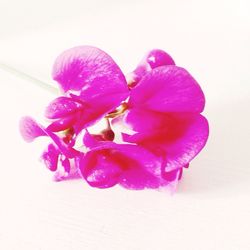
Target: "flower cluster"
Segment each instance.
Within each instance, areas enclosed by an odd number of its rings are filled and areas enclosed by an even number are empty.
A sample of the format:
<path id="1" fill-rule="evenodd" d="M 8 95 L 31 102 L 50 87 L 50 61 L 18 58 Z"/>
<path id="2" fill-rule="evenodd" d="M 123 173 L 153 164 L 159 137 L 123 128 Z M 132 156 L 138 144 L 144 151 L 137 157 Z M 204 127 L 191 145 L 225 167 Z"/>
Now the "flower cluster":
<path id="1" fill-rule="evenodd" d="M 30 117 L 22 117 L 20 124 L 20 130 L 23 137 L 28 143 L 38 137 L 45 136 L 49 138 L 50 142 L 41 157 L 47 168 L 55 173 L 55 179 L 59 180 L 81 176 L 91 187 L 106 188 L 119 184 L 124 187 L 130 189 L 158 188 L 163 187 L 175 188 L 182 175 L 183 168 L 187 168 L 190 162 L 200 151 L 204 146 L 208 137 L 208 122 L 200 113 L 204 110 L 205 100 L 204 95 L 199 85 L 193 77 L 183 68 L 176 66 L 174 61 L 166 52 L 157 49 L 151 51 L 146 55 L 133 72 L 125 76 L 111 57 L 100 49 L 89 46 L 79 46 L 63 52 L 55 61 L 52 74 L 53 78 L 59 85 L 63 94 L 50 102 L 45 111 L 45 116 L 49 122 L 48 126 L 43 126 Z M 89 128 L 102 119 L 106 120 L 107 126 L 98 134 L 93 134 Z M 75 146 L 78 141 L 82 141 L 80 146 Z"/>

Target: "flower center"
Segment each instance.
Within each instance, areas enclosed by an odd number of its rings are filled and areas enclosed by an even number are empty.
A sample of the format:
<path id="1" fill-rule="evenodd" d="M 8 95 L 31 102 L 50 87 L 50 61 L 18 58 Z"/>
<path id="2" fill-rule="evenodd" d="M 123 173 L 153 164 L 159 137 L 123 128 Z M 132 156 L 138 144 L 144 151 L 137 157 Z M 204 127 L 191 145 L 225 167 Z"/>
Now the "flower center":
<path id="1" fill-rule="evenodd" d="M 123 102 L 117 109 L 109 113 L 104 117 L 107 118 L 114 118 L 124 113 L 128 108 L 128 104 L 125 102 Z"/>

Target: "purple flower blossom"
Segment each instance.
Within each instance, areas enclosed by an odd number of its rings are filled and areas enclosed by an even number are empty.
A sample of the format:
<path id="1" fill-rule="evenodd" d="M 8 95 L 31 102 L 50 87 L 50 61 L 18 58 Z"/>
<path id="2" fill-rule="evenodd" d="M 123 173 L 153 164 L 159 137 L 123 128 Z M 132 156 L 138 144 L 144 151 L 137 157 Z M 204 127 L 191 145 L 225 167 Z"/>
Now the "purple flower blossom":
<path id="1" fill-rule="evenodd" d="M 120 69 L 109 55 L 99 49 L 88 46 L 80 46 L 66 51 L 57 58 L 53 68 L 52 76 L 58 83 L 62 91 L 62 95 L 53 100 L 45 110 L 45 116 L 51 123 L 45 128 L 30 117 L 24 117 L 20 124 L 20 130 L 24 139 L 29 143 L 39 136 L 48 136 L 52 141 L 43 152 L 42 157 L 45 164 L 51 171 L 55 171 L 57 180 L 79 174 L 83 177 L 90 186 L 101 188 L 107 188 L 118 184 L 126 188 L 133 189 L 156 188 L 165 187 L 174 190 L 182 176 L 183 168 L 187 168 L 190 162 L 200 151 L 204 147 L 208 137 L 208 121 L 200 114 L 204 109 L 205 97 L 198 83 L 185 69 L 178 67 L 170 56 L 162 50 L 151 50 L 143 59 L 134 71 L 127 76 L 127 83 Z M 91 135 L 87 129 L 102 118 L 107 121 L 107 127 L 98 134 Z M 84 133 L 82 146 L 85 150 L 75 148 L 75 142 L 82 131 Z M 111 126 L 123 126 L 134 133 L 120 131 L 116 135 Z M 114 138 L 120 133 L 123 141 L 113 142 Z"/>

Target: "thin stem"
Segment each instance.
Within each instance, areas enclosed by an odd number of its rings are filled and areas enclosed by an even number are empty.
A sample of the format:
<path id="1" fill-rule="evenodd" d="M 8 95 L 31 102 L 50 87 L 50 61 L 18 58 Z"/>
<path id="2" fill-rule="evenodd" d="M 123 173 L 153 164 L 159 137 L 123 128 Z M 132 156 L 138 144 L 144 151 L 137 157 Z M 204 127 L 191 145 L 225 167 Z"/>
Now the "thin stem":
<path id="1" fill-rule="evenodd" d="M 57 94 L 59 93 L 59 90 L 56 88 L 42 81 L 31 76 L 12 67 L 2 63 L 0 63 L 0 68 L 12 74 L 25 80 L 27 80 L 33 83 L 37 86 L 41 88 L 50 92 L 50 93 Z"/>
<path id="2" fill-rule="evenodd" d="M 111 127 L 110 123 L 109 118 L 105 117 L 104 119 L 106 120 L 106 129 L 111 129 Z"/>

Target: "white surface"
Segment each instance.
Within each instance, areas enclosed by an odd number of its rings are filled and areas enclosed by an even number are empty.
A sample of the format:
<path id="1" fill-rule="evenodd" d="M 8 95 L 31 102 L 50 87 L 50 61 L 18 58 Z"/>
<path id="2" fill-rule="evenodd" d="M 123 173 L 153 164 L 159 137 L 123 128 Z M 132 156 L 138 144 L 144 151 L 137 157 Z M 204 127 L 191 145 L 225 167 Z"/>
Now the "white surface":
<path id="1" fill-rule="evenodd" d="M 245 250 L 250 249 L 249 233 L 250 229 L 250 163 L 249 156 L 250 134 L 250 75 L 249 71 L 250 43 L 250 30 L 249 1 L 123 1 L 88 2 L 82 1 L 9 1 L 1 0 L 0 17 L 0 61 L 44 81 L 52 83 L 50 76 L 51 66 L 56 56 L 64 49 L 81 44 L 95 45 L 110 53 L 125 72 L 131 71 L 147 50 L 157 47 L 168 51 L 178 64 L 188 69 L 200 83 L 207 97 L 206 115 L 209 119 L 211 132 L 207 146 L 199 156 L 193 161 L 189 170 L 185 172 L 177 193 L 173 197 L 159 191 L 128 191 L 118 187 L 107 190 L 98 190 L 89 187 L 81 180 L 56 183 L 52 182 L 48 172 L 37 159 L 42 149 L 40 143 L 26 144 L 18 134 L 18 120 L 23 115 L 41 116 L 43 108 L 53 96 L 33 85 L 28 81 L 0 69 L 1 96 L 0 101 L 1 128 L 0 201 L 0 249 L 41 249 L 45 250 L 56 249 L 66 250 L 71 249 L 150 249 L 177 249 L 204 250 L 208 249 Z"/>

